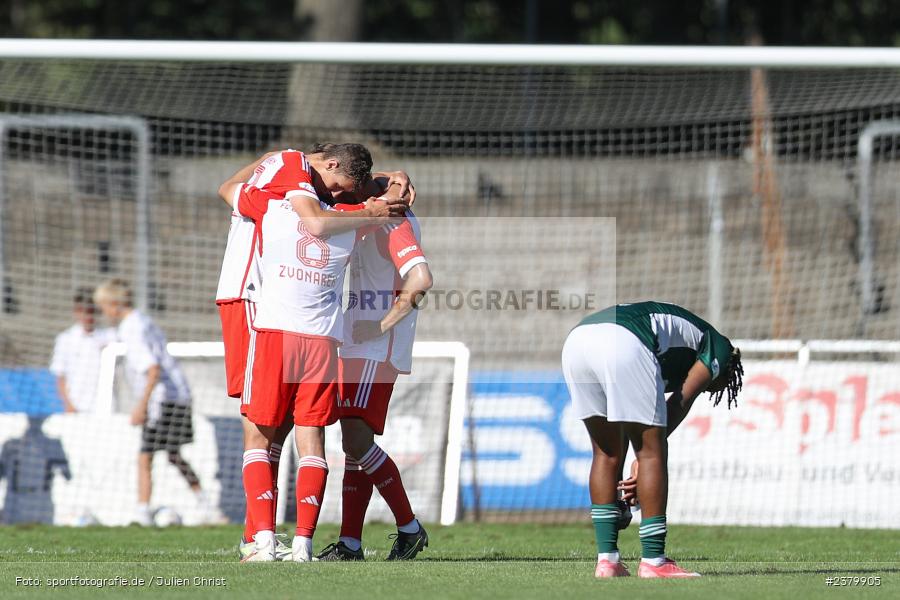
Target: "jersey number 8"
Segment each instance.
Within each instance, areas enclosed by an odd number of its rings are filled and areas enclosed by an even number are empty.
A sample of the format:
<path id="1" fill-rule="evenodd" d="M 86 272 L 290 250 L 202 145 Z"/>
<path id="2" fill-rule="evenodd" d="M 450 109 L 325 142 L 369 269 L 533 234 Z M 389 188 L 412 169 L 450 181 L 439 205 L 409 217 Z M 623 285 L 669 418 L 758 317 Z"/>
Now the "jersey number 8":
<path id="1" fill-rule="evenodd" d="M 297 243 L 296 249 L 297 257 L 301 263 L 311 268 L 321 269 L 328 265 L 330 254 L 330 249 L 327 243 L 322 239 L 314 236 L 310 234 L 301 221 L 297 225 L 298 232 L 301 236 Z M 319 251 L 313 250 L 310 249 L 315 247 Z"/>

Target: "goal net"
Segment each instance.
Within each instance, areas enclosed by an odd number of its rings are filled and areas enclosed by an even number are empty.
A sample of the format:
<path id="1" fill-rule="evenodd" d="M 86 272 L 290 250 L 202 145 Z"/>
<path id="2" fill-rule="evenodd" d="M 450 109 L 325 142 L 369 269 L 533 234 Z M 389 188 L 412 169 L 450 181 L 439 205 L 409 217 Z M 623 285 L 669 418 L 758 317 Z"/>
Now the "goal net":
<path id="1" fill-rule="evenodd" d="M 1 507 L 5 523 L 52 522 L 65 525 L 80 524 L 128 525 L 134 517 L 134 499 L 137 492 L 136 457 L 140 440 L 127 421 L 135 400 L 123 367 L 124 345 L 113 342 L 102 353 L 96 406 L 92 412 L 43 417 L 0 413 L 0 441 L 6 486 Z M 469 352 L 460 342 L 418 342 L 414 348 L 414 373 L 397 381 L 391 406 L 391 419 L 385 431 L 383 446 L 397 463 L 410 498 L 424 521 L 453 524 L 458 514 L 458 481 Z M 177 358 L 191 386 L 193 413 L 193 442 L 185 447 L 184 456 L 194 467 L 210 501 L 232 522 L 242 522 L 245 505 L 241 469 L 243 447 L 242 424 L 235 416 L 239 400 L 226 398 L 222 342 L 170 342 L 168 351 Z M 199 513 L 196 500 L 180 477 L 172 477 L 173 467 L 160 459 L 154 466 L 156 507 L 174 511 L 185 525 L 198 524 L 210 517 Z M 339 428 L 327 428 L 326 451 L 331 474 L 320 518 L 324 522 L 339 522 L 343 460 Z M 287 442 L 282 459 L 279 511 L 280 520 L 292 519 L 293 480 L 298 458 Z M 390 511 L 380 498 L 374 498 L 367 516 L 368 520 L 390 521 Z"/>
<path id="2" fill-rule="evenodd" d="M 309 60 L 253 50 L 254 61 L 157 54 L 77 58 L 0 55 L 0 409 L 20 424 L 3 430 L 14 451 L 29 429 L 53 439 L 51 423 L 40 418 L 63 410 L 48 366 L 56 335 L 72 324 L 72 293 L 115 275 L 132 281 L 138 302 L 174 343 L 221 339 L 213 301 L 228 222 L 227 208 L 215 197 L 218 183 L 265 151 L 328 141 L 362 141 L 373 153 L 376 169 L 406 169 L 419 191 L 415 206 L 436 284 L 419 317 L 418 340 L 460 340 L 471 352 L 471 376 L 462 442 L 459 512 L 464 518 L 583 519 L 590 448 L 580 423 L 572 419 L 559 369 L 559 353 L 567 332 L 586 314 L 616 302 L 656 299 L 675 302 L 703 316 L 732 339 L 891 341 L 899 330 L 900 175 L 895 167 L 900 136 L 900 77 L 894 67 L 748 66 L 585 64 L 577 48 L 552 60 L 430 62 L 411 49 L 396 52 L 392 62 L 375 62 L 360 49 L 333 46 L 340 59 Z M 740 408 L 711 410 L 703 399 L 672 443 L 674 513 L 682 522 L 729 522 L 741 488 L 692 457 L 717 455 L 733 439 L 733 472 L 776 494 L 772 512 L 746 517 L 747 523 L 835 525 L 842 521 L 823 506 L 850 494 L 868 499 L 847 522 L 889 526 L 890 476 L 899 477 L 896 351 L 878 345 L 798 360 L 796 347 L 752 355 Z M 220 361 L 212 356 L 187 358 L 196 418 L 216 441 L 215 419 L 229 419 L 228 452 L 240 449 L 234 406 L 221 392 Z M 405 433 L 386 434 L 384 444 L 398 452 L 439 451 L 449 430 L 440 422 L 428 424 L 415 445 Z M 424 385 L 408 379 L 411 412 L 450 401 L 434 390 L 444 376 L 426 371 Z M 109 429 L 137 444 L 121 408 L 101 393 L 84 414 L 51 416 L 88 422 L 92 411 L 110 405 Z M 806 501 L 803 484 L 775 486 L 803 473 L 816 478 L 817 517 L 803 518 L 781 511 Z M 78 473 L 44 456 L 40 481 L 61 487 Z M 219 458 L 206 463 L 200 480 L 237 476 L 236 466 Z M 447 467 L 437 453 L 416 468 L 421 477 L 443 482 Z M 441 518 L 434 484 L 416 502 Z M 230 518 L 239 518 L 240 491 L 232 487 L 224 509 Z M 99 456 L 106 444 L 94 435 L 76 442 Z M 132 503 L 130 481 L 121 483 L 121 503 Z M 707 498 L 720 513 L 689 509 Z M 14 484 L 5 466 L 0 491 Z M 332 486 L 340 459 L 331 456 Z M 115 460 L 133 463 L 131 449 Z"/>

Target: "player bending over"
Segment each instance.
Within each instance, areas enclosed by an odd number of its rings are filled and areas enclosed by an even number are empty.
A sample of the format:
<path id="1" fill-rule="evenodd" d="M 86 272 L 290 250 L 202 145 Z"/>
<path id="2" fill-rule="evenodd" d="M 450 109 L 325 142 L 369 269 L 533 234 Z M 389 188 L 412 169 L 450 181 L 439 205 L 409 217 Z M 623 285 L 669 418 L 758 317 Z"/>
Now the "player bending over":
<path id="1" fill-rule="evenodd" d="M 238 214 L 253 220 L 262 233 L 261 263 L 263 285 L 253 326 L 256 334 L 245 377 L 249 377 L 242 396 L 247 418 L 256 426 L 246 432 L 243 475 L 250 517 L 255 529 L 255 550 L 245 561 L 275 561 L 275 544 L 273 514 L 274 494 L 268 450 L 287 414 L 293 413 L 296 443 L 300 458 L 297 479 L 297 528 L 292 544 L 292 560 L 299 562 L 312 561 L 312 541 L 325 489 L 327 473 L 324 451 L 324 426 L 337 421 L 337 343 L 342 337 L 340 302 L 345 267 L 359 236 L 356 228 L 382 223 L 395 209 L 380 201 L 370 200 L 352 214 L 337 212 L 318 198 L 342 191 L 354 192 L 370 177 L 371 157 L 365 148 L 357 144 L 336 144 L 307 155 L 293 151 L 280 152 L 263 160 L 257 185 L 239 184 L 222 194 Z M 265 180 L 267 168 L 276 175 L 287 162 L 299 177 L 283 184 L 292 188 L 287 193 Z"/>
<path id="2" fill-rule="evenodd" d="M 414 515 L 397 466 L 391 458 L 375 443 L 374 436 L 383 434 L 391 395 L 398 373 L 410 373 L 417 315 L 416 305 L 432 285 L 432 276 L 421 246 L 418 222 L 410 211 L 402 222 L 383 226 L 368 234 L 354 252 L 350 268 L 349 295 L 357 300 L 344 314 L 344 343 L 340 349 L 340 416 L 345 463 L 342 499 L 342 521 L 339 541 L 325 548 L 319 556 L 321 560 L 365 560 L 361 539 L 365 516 L 374 488 L 377 488 L 394 515 L 398 530 L 388 561 L 413 559 L 429 543 L 427 534 Z M 366 195 L 380 195 L 383 188 L 374 180 L 365 188 Z"/>
<path id="3" fill-rule="evenodd" d="M 715 406 L 727 392 L 729 407 L 734 403 L 741 388 L 743 370 L 739 351 L 711 325 L 685 309 L 673 304 L 651 301 L 613 306 L 585 318 L 568 335 L 562 353 L 563 371 L 577 417 L 584 421 L 593 446 L 593 458 L 590 475 L 591 514 L 599 553 L 595 576 L 600 578 L 630 575 L 619 555 L 617 543 L 621 510 L 617 502 L 617 484 L 628 441 L 635 450 L 639 466 L 636 485 L 641 504 L 642 517 L 639 533 L 643 553 L 637 575 L 646 578 L 675 578 L 700 576 L 683 569 L 665 555 L 667 492 L 667 438 L 686 416 L 697 396 L 707 390 L 713 395 Z M 667 403 L 665 393 L 672 393 Z"/>
<path id="4" fill-rule="evenodd" d="M 138 464 L 138 507 L 134 522 L 144 526 L 153 525 L 150 504 L 152 489 L 152 462 L 155 451 L 165 450 L 170 463 L 178 469 L 196 496 L 200 522 L 218 522 L 222 520 L 222 514 L 209 503 L 202 491 L 198 477 L 192 467 L 181 455 L 180 447 L 193 441 L 191 409 L 191 396 L 187 381 L 177 361 L 167 352 L 165 335 L 149 317 L 133 307 L 131 289 L 123 280 L 111 279 L 96 288 L 93 299 L 108 320 L 116 327 L 117 339 L 125 345 L 125 364 L 127 377 L 137 401 L 131 414 L 131 424 L 143 426 Z"/>
<path id="5" fill-rule="evenodd" d="M 222 326 L 225 355 L 225 365 L 228 395 L 233 398 L 241 398 L 244 390 L 248 351 L 252 347 L 256 333 L 252 327 L 257 308 L 256 302 L 261 292 L 262 276 L 259 257 L 262 244 L 261 233 L 253 220 L 232 212 L 231 221 L 216 298 Z M 219 188 L 226 202 L 242 184 L 264 185 L 270 192 L 289 193 L 303 177 L 302 163 L 293 156 L 274 160 L 268 166 L 261 166 L 265 160 L 280 153 L 270 152 L 238 171 Z M 278 429 L 268 450 L 274 499 L 273 512 L 277 504 L 278 492 L 278 470 L 283 443 L 293 426 L 293 419 L 287 418 Z M 245 528 L 238 548 L 240 557 L 245 559 L 255 551 L 255 528 L 249 514 L 249 503 L 245 518 Z M 401 186 L 401 193 L 407 188 L 413 196 L 414 190 L 405 172 L 378 173 Z M 290 560 L 292 549 L 276 537 L 276 559 Z M 245 405 L 242 401 L 240 409 L 244 433 L 254 426 L 245 416 Z"/>

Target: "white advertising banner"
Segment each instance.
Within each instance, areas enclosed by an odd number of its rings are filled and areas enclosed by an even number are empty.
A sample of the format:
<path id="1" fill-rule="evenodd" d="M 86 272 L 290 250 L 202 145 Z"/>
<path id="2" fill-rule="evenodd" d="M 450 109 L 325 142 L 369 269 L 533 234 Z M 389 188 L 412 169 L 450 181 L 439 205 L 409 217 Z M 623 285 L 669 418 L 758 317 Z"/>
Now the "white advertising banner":
<path id="1" fill-rule="evenodd" d="M 128 525 L 136 516 L 138 455 L 141 441 L 141 427 L 131 426 L 128 414 L 57 414 L 36 417 L 18 413 L 0 413 L 0 524 L 41 522 L 68 525 Z M 417 513 L 423 520 L 451 522 L 455 519 L 457 478 L 445 478 L 446 464 L 454 451 L 457 474 L 466 376 L 457 377 L 456 358 L 439 347 L 431 358 L 424 354 L 428 349 L 421 346 L 414 374 L 398 379 L 391 402 L 391 416 L 379 444 L 395 459 Z M 243 449 L 242 426 L 237 414 L 237 404 L 219 389 L 217 394 L 198 393 L 193 419 L 193 442 L 182 446 L 183 457 L 190 463 L 200 480 L 206 502 L 201 503 L 163 451 L 154 454 L 152 508 L 170 508 L 186 526 L 224 517 L 235 523 L 244 519 L 244 496 L 241 470 Z M 326 429 L 326 456 L 330 469 L 327 491 L 320 518 L 321 522 L 340 522 L 343 463 L 340 428 L 337 424 Z M 280 504 L 285 507 L 281 512 L 289 521 L 295 512 L 293 441 L 290 437 L 282 457 Z M 376 493 L 367 515 L 370 520 L 394 520 L 387 506 Z M 200 384 L 204 368 L 184 359 L 195 390 L 207 389 Z M 451 425 L 451 404 L 459 405 L 457 424 Z M 450 505 L 443 488 L 450 480 L 453 491 Z M 221 388 L 225 378 L 218 378 L 215 387 Z M 450 445 L 451 432 L 458 441 Z"/>

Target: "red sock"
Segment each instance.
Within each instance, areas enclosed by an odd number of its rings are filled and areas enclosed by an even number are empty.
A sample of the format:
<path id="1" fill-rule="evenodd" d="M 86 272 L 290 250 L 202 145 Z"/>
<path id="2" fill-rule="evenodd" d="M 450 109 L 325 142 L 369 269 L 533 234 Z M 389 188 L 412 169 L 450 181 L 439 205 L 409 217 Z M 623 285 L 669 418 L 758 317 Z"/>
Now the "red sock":
<path id="1" fill-rule="evenodd" d="M 274 497 L 272 507 L 272 523 L 275 524 L 277 520 L 277 504 L 279 492 L 278 487 L 278 475 L 282 445 L 274 443 L 270 445 L 269 454 L 269 458 L 271 470 L 272 482 L 272 486 Z"/>
<path id="2" fill-rule="evenodd" d="M 373 491 L 373 486 L 367 475 L 362 471 L 357 462 L 349 457 L 345 457 L 345 467 L 342 491 L 342 516 L 340 536 L 361 540 L 365 516 Z"/>
<path id="3" fill-rule="evenodd" d="M 249 542 L 253 541 L 253 537 L 256 532 L 251 520 L 249 506 L 249 502 L 246 503 L 245 518 L 245 525 L 243 535 L 243 542 Z"/>
<path id="4" fill-rule="evenodd" d="M 272 518 L 272 505 L 274 501 L 274 493 L 272 488 L 271 470 L 267 451 L 262 449 L 252 449 L 244 452 L 243 471 L 243 478 L 250 524 L 255 533 L 262 530 L 274 530 Z"/>
<path id="5" fill-rule="evenodd" d="M 393 461 L 376 443 L 369 450 L 358 462 L 375 488 L 377 488 L 393 513 L 398 526 L 406 525 L 414 520 L 415 516 L 412 510 L 397 467 Z"/>
<path id="6" fill-rule="evenodd" d="M 324 495 L 328 471 L 327 464 L 323 458 L 312 456 L 307 456 L 300 459 L 297 477 L 296 489 L 297 511 L 297 522 L 296 535 L 311 538 L 315 531 Z"/>

